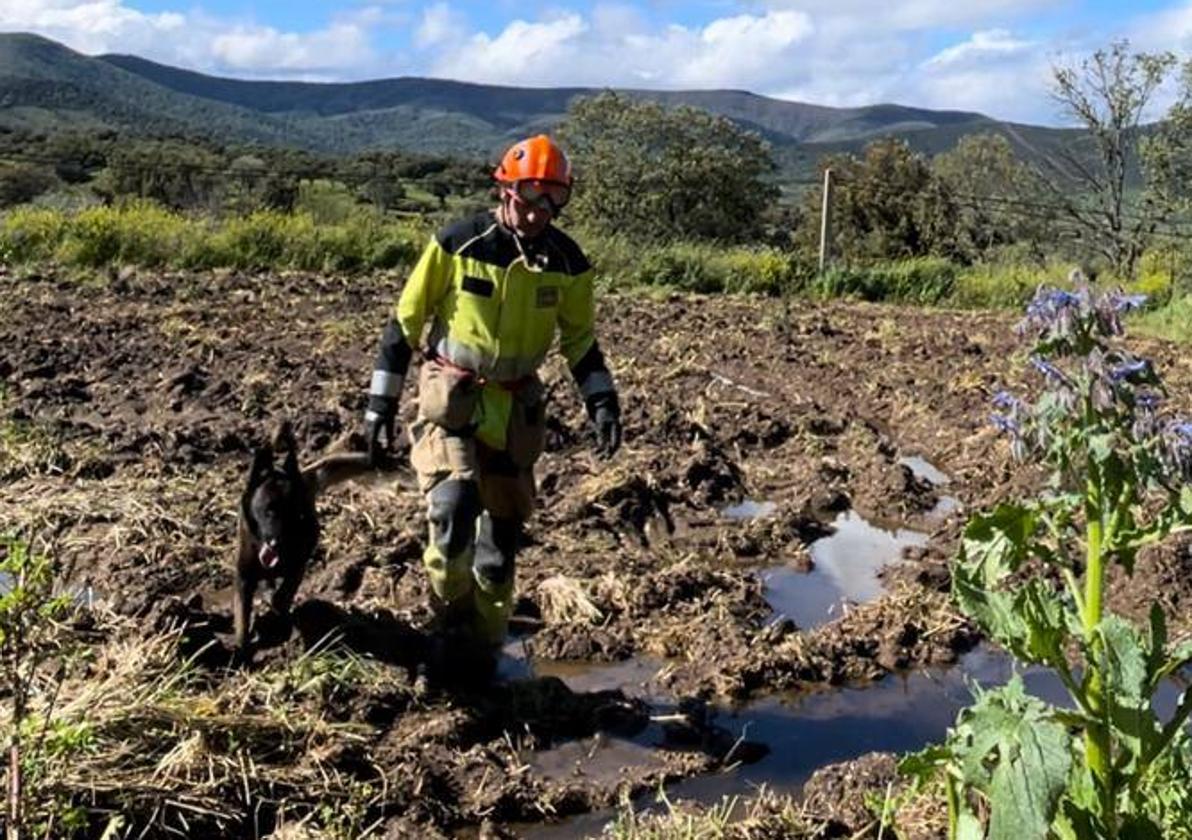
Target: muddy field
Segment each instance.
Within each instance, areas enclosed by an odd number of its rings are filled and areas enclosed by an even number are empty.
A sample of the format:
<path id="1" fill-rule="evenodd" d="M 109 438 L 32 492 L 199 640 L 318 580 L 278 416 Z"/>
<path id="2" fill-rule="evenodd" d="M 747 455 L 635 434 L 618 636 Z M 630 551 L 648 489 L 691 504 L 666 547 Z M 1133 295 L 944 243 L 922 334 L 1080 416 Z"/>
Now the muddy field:
<path id="1" fill-rule="evenodd" d="M 1029 486 L 1035 478 L 1015 464 L 987 421 L 992 393 L 1024 384 L 1013 314 L 933 311 L 839 303 L 604 296 L 598 326 L 619 385 L 626 414 L 626 446 L 608 464 L 594 459 L 578 398 L 558 360 L 545 372 L 553 390 L 550 442 L 538 475 L 541 503 L 519 562 L 516 631 L 496 683 L 475 684 L 460 673 L 427 673 L 427 586 L 421 571 L 422 501 L 407 485 L 377 479 L 337 488 L 320 502 L 323 548 L 299 595 L 292 629 L 264 617 L 258 668 L 293 660 L 328 634 L 383 664 L 385 679 L 321 700 L 320 715 L 364 726 L 356 747 L 344 756 L 278 755 L 269 760 L 297 765 L 319 761 L 362 781 L 387 780 L 366 806 L 375 836 L 497 835 L 604 808 L 666 782 L 714 773 L 793 745 L 739 737 L 706 712 L 781 691 L 826 692 L 912 669 L 951 665 L 981 641 L 947 605 L 948 565 L 965 513 Z M 308 462 L 359 427 L 376 339 L 397 279 L 126 273 L 81 282 L 47 271 L 0 276 L 6 316 L 0 324 L 0 526 L 32 537 L 55 558 L 71 588 L 135 621 L 124 635 L 186 627 L 185 645 L 215 682 L 229 662 L 229 598 L 238 498 L 254 449 L 290 418 Z M 806 599 L 799 582 L 816 580 L 814 545 L 850 517 L 922 535 L 867 604 L 833 603 L 824 620 L 802 627 L 790 617 Z M 1119 607 L 1139 615 L 1157 597 L 1182 631 L 1192 622 L 1192 561 L 1185 545 L 1144 556 L 1133 583 L 1114 592 Z M 231 836 L 261 836 L 278 824 L 280 794 L 244 789 L 208 819 Z M 1175 397 L 1187 407 L 1192 361 L 1173 347 L 1148 345 Z M 658 734 L 598 768 L 595 748 L 567 746 L 638 735 L 649 727 Z M 818 777 L 816 802 L 855 795 L 857 774 L 846 769 Z M 650 689 L 584 683 L 594 667 L 615 664 Z M 406 390 L 402 415 L 410 419 L 415 398 Z"/>

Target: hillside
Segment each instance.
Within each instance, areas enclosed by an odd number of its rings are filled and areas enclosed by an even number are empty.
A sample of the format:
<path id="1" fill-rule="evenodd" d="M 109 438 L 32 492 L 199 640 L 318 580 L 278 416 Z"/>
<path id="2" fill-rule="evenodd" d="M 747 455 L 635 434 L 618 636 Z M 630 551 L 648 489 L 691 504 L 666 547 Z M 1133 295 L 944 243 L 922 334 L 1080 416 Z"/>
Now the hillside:
<path id="1" fill-rule="evenodd" d="M 555 125 L 574 98 L 598 92 L 592 88 L 518 88 L 409 77 L 336 84 L 245 80 L 215 77 L 126 55 L 86 56 L 37 35 L 0 34 L 0 125 L 45 130 L 63 127 L 107 127 L 136 133 L 216 135 L 225 141 L 290 146 L 319 152 L 350 153 L 372 148 L 397 148 L 430 153 L 489 155 L 513 137 Z M 623 93 L 673 105 L 688 104 L 721 114 L 763 134 L 774 146 L 788 174 L 809 174 L 816 158 L 825 151 L 855 151 L 874 138 L 890 134 L 906 138 L 916 148 L 932 153 L 946 149 L 966 134 L 992 130 L 1006 135 L 1028 159 L 1045 154 L 1068 135 L 1067 131 L 1003 123 L 974 112 L 940 111 L 886 104 L 854 108 L 836 108 L 779 100 L 736 90 L 680 91 L 628 90 Z"/>

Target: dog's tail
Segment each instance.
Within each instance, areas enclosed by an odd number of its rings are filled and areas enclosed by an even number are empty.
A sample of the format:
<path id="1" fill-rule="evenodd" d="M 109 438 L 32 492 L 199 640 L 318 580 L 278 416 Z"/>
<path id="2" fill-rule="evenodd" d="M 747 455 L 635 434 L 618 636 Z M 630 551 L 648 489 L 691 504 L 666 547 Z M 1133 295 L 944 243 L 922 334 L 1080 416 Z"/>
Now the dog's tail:
<path id="1" fill-rule="evenodd" d="M 316 497 L 328 489 L 366 474 L 375 472 L 382 473 L 402 484 L 413 484 L 413 476 L 388 459 L 382 464 L 376 467 L 370 466 L 367 453 L 357 452 L 342 452 L 329 455 L 302 469 L 302 476 L 312 496 Z"/>

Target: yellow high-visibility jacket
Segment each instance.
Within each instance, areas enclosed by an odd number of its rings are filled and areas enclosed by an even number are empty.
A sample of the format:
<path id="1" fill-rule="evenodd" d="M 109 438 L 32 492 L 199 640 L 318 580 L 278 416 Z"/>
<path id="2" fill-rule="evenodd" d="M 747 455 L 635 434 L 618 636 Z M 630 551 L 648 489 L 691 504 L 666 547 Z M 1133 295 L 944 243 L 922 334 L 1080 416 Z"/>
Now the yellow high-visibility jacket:
<path id="1" fill-rule="evenodd" d="M 494 213 L 484 212 L 446 227 L 428 244 L 402 290 L 393 314 L 398 329 L 387 331 L 389 344 L 399 340 L 408 347 L 419 345 L 428 327 L 425 346 L 429 352 L 486 380 L 474 417 L 477 439 L 494 448 L 503 449 L 513 398 L 509 385 L 538 371 L 558 334 L 561 350 L 585 399 L 615 391 L 594 334 L 593 272 L 587 259 L 573 240 L 552 226 L 533 241 L 522 241 L 498 222 Z M 383 340 L 372 387 L 392 390 L 392 378 L 404 376 L 410 352 L 386 348 Z"/>

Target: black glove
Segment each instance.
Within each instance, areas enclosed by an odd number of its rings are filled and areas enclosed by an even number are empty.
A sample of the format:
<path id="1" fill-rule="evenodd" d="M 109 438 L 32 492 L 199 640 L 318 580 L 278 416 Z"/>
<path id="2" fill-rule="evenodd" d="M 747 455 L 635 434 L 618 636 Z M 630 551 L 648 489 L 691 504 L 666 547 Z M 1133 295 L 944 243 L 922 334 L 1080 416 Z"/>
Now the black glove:
<path id="1" fill-rule="evenodd" d="M 588 398 L 587 409 L 595 428 L 597 439 L 596 454 L 603 458 L 609 458 L 619 449 L 622 439 L 622 428 L 619 405 L 615 392 L 607 392 Z"/>
<path id="2" fill-rule="evenodd" d="M 368 409 L 365 416 L 364 434 L 370 467 L 377 468 L 384 463 L 396 442 L 395 435 L 395 421 L 397 410 L 397 399 L 370 394 Z"/>

